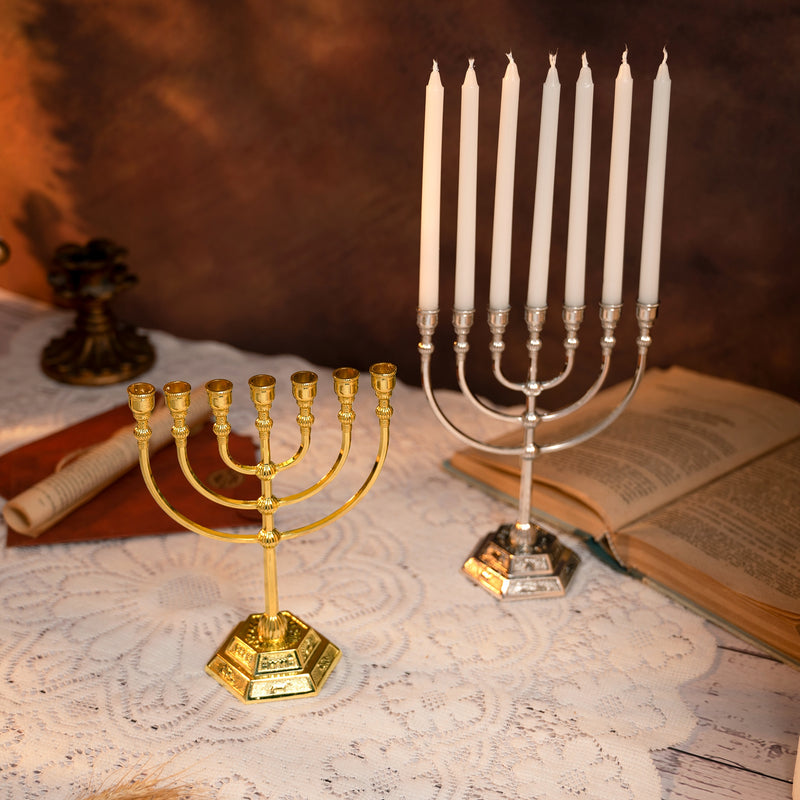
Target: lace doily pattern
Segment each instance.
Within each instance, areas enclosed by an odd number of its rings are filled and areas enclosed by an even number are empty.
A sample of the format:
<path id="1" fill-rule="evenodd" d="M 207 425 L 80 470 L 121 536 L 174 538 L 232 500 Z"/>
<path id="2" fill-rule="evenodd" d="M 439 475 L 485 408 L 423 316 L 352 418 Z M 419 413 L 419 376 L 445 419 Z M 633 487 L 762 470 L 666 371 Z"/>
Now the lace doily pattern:
<path id="1" fill-rule="evenodd" d="M 716 647 L 701 619 L 649 588 L 602 565 L 575 540 L 582 563 L 566 598 L 501 604 L 460 574 L 460 566 L 480 535 L 511 519 L 514 511 L 444 473 L 440 465 L 456 445 L 431 414 L 421 390 L 400 384 L 395 393 L 392 438 L 386 469 L 369 495 L 343 519 L 318 532 L 278 546 L 281 603 L 340 646 L 342 658 L 318 697 L 245 707 L 203 672 L 205 664 L 236 623 L 264 606 L 259 546 L 226 544 L 186 533 L 119 541 L 3 550 L 0 559 L 0 798 L 77 797 L 127 771 L 162 768 L 222 800 L 318 798 L 590 798 L 617 800 L 660 796 L 660 781 L 649 753 L 686 739 L 696 722 L 680 698 L 680 686 L 708 669 Z M 36 353 L 65 325 L 62 314 L 39 314 L 23 326 L 0 360 L 3 375 L 11 375 L 20 393 L 0 437 L 3 451 L 126 401 L 124 387 L 83 388 L 56 385 L 39 373 Z M 265 357 L 209 342 L 188 342 L 152 332 L 159 359 L 145 379 L 158 385 L 177 377 L 199 384 L 223 375 L 242 388 L 250 375 L 267 371 L 287 385 L 290 372 L 311 367 L 296 356 Z M 345 498 L 370 468 L 377 436 L 372 393 L 365 386 L 358 398 L 353 454 L 332 495 L 317 495 L 296 512 L 311 519 Z M 335 396 L 326 390 L 328 370 L 317 369 L 321 377 L 307 474 L 326 470 L 338 449 Z M 288 390 L 275 402 L 274 451 L 296 447 L 295 411 Z M 446 392 L 441 401 L 479 436 L 503 430 L 473 417 L 458 395 Z M 247 436 L 255 430 L 247 392 L 234 389 L 233 426 Z"/>

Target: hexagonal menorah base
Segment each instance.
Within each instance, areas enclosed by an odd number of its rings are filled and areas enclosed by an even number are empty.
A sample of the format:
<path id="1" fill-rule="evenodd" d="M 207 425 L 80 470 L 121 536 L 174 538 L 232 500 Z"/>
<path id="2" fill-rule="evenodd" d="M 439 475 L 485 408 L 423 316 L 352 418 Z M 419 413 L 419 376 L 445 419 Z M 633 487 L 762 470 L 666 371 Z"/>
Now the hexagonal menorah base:
<path id="1" fill-rule="evenodd" d="M 236 626 L 225 643 L 206 666 L 206 671 L 233 694 L 245 703 L 253 703 L 292 697 L 317 695 L 341 656 L 340 649 L 287 610 L 278 613 L 286 622 L 286 633 L 280 639 L 264 641 L 258 637 L 258 625 L 261 614 L 251 615 Z"/>
<path id="2" fill-rule="evenodd" d="M 483 588 L 501 600 L 522 599 L 532 597 L 556 597 L 563 596 L 580 560 L 574 552 L 560 542 L 556 536 L 540 529 L 532 546 L 524 550 L 514 547 L 511 542 L 511 525 L 503 525 L 497 530 L 489 534 L 481 541 L 462 567 L 463 571 Z"/>

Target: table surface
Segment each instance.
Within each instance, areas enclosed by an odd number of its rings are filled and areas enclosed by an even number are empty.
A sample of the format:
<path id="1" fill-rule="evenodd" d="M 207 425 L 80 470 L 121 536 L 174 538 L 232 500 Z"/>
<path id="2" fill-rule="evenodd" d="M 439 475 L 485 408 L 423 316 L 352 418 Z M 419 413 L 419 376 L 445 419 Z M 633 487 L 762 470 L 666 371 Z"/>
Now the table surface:
<path id="1" fill-rule="evenodd" d="M 318 697 L 244 706 L 206 675 L 202 667 L 239 618 L 262 609 L 260 563 L 249 546 L 215 542 L 188 533 L 115 541 L 3 550 L 0 559 L 0 630 L 5 647 L 0 657 L 0 798 L 76 797 L 129 776 L 158 772 L 225 798 L 367 797 L 494 798 L 790 798 L 800 725 L 800 672 L 594 559 L 576 538 L 567 540 L 583 560 L 566 598 L 500 604 L 461 575 L 460 565 L 479 537 L 511 517 L 508 507 L 443 473 L 441 463 L 457 445 L 431 416 L 421 390 L 400 384 L 393 399 L 392 442 L 386 468 L 365 500 L 334 525 L 279 547 L 280 596 L 287 606 L 342 648 L 342 658 Z M 1 401 L 0 453 L 125 402 L 124 386 L 89 388 L 55 384 L 37 369 L 40 349 L 69 325 L 69 315 L 2 293 L 0 297 L 0 369 L 16 390 Z M 145 380 L 186 378 L 196 384 L 224 375 L 242 387 L 251 373 L 271 372 L 283 386 L 292 371 L 310 367 L 298 357 L 246 354 L 214 342 L 186 342 L 151 331 L 159 358 Z M 376 423 L 367 381 L 362 381 L 352 453 L 332 498 L 308 500 L 302 512 L 320 516 L 363 479 L 374 457 Z M 308 473 L 325 470 L 338 448 L 337 406 L 328 387 L 329 370 L 322 369 Z M 504 430 L 475 418 L 459 396 L 445 391 L 439 399 L 452 417 L 481 437 Z M 283 416 L 275 403 L 274 450 L 292 450 L 298 435 L 288 397 Z M 231 423 L 248 436 L 254 426 L 246 391 L 235 390 Z M 301 489 L 308 477 L 301 473 L 286 480 Z"/>

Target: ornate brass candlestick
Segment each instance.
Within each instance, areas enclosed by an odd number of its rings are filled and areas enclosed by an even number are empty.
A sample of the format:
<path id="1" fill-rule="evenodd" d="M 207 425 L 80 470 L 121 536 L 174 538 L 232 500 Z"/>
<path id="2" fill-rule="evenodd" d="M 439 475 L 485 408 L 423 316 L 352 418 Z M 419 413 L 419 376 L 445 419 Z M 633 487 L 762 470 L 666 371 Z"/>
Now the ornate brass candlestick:
<path id="1" fill-rule="evenodd" d="M 260 460 L 256 465 L 242 464 L 231 457 L 228 444 L 231 427 L 226 419 L 232 402 L 232 382 L 220 378 L 206 384 L 209 404 L 215 419 L 214 428 L 222 461 L 233 471 L 260 479 L 261 495 L 251 500 L 239 500 L 226 497 L 202 485 L 191 468 L 187 450 L 188 429 L 185 423 L 192 388 L 184 381 L 172 381 L 164 386 L 164 395 L 174 423 L 172 430 L 181 469 L 193 488 L 208 499 L 231 508 L 257 510 L 261 515 L 261 529 L 256 533 L 228 533 L 203 526 L 173 508 L 157 487 L 149 461 L 150 416 L 155 404 L 155 388 L 149 383 L 135 383 L 128 387 L 129 404 L 135 418 L 141 470 L 148 489 L 163 510 L 189 530 L 208 537 L 230 542 L 258 542 L 263 550 L 266 609 L 239 623 L 205 668 L 207 672 L 245 703 L 317 694 L 340 657 L 340 649 L 289 611 L 279 609 L 277 586 L 276 549 L 279 542 L 309 533 L 336 519 L 352 508 L 374 484 L 387 457 L 391 411 L 390 398 L 395 385 L 396 367 L 389 362 L 371 366 L 371 384 L 378 400 L 376 413 L 381 428 L 376 460 L 363 485 L 341 507 L 315 522 L 289 531 L 279 531 L 274 524 L 275 511 L 313 496 L 330 483 L 340 471 L 349 453 L 354 419 L 353 402 L 358 389 L 358 371 L 350 368 L 337 369 L 333 374 L 334 389 L 340 404 L 341 446 L 336 459 L 326 475 L 305 490 L 282 497 L 273 495 L 273 481 L 278 474 L 299 463 L 309 449 L 313 416 L 311 411 L 319 377 L 313 372 L 297 372 L 291 376 L 292 391 L 299 410 L 300 445 L 295 453 L 285 461 L 273 462 L 270 449 L 271 409 L 275 395 L 275 379 L 269 375 L 256 375 L 249 380 L 250 394 L 258 416 L 255 422 L 260 441 Z"/>
<path id="2" fill-rule="evenodd" d="M 48 343 L 41 355 L 42 370 L 50 377 L 64 383 L 83 385 L 105 385 L 131 379 L 149 368 L 154 363 L 155 353 L 147 337 L 138 333 L 132 326 L 119 322 L 111 310 L 111 303 L 115 295 L 137 283 L 137 277 L 129 272 L 124 260 L 126 250 L 105 239 L 92 239 L 84 246 L 67 244 L 58 248 L 48 278 L 58 299 L 77 310 L 74 326 L 63 335 Z"/>

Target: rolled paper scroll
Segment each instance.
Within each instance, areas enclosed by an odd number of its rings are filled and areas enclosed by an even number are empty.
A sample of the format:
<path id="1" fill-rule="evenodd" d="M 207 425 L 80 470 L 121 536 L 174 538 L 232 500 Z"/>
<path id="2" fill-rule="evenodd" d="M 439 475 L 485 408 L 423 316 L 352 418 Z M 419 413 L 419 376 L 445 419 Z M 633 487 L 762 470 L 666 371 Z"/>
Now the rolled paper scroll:
<path id="1" fill-rule="evenodd" d="M 130 424 L 118 430 L 105 441 L 78 453 L 74 457 L 62 459 L 61 468 L 11 499 L 2 510 L 6 523 L 18 533 L 35 538 L 94 497 L 138 463 L 138 444 Z M 171 440 L 172 418 L 167 408 L 161 408 L 151 416 L 150 425 L 152 429 L 151 448 L 156 449 L 164 446 Z M 209 413 L 205 388 L 194 391 L 186 422 L 190 428 L 203 421 Z"/>

